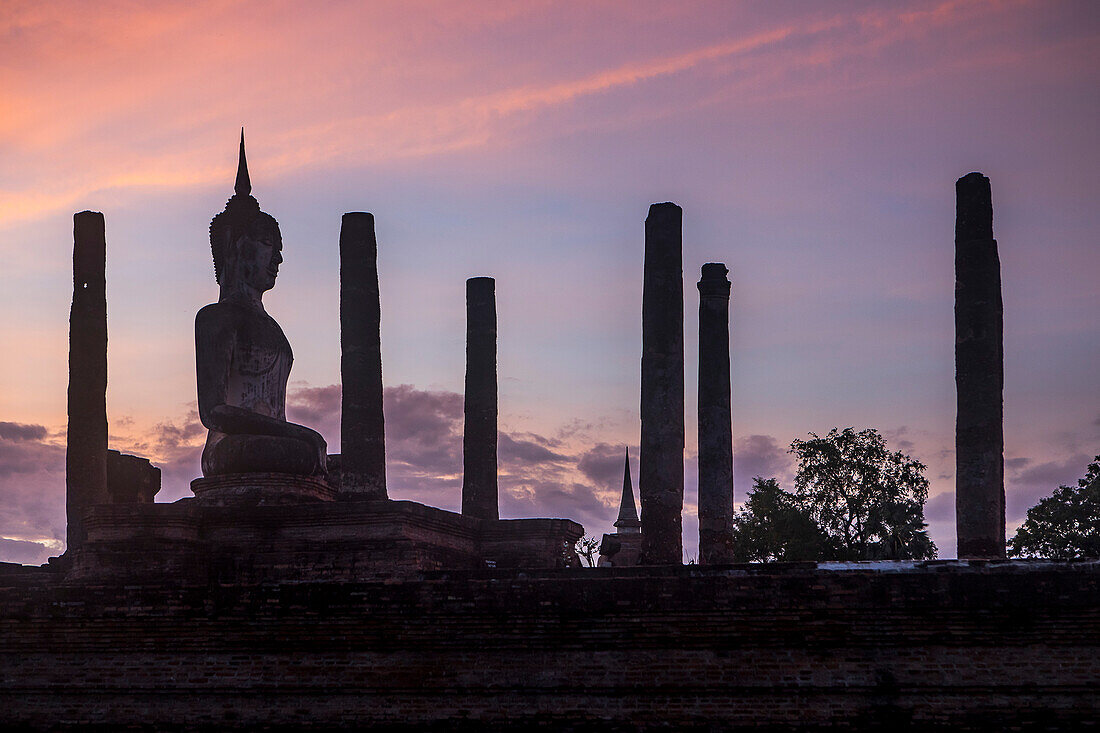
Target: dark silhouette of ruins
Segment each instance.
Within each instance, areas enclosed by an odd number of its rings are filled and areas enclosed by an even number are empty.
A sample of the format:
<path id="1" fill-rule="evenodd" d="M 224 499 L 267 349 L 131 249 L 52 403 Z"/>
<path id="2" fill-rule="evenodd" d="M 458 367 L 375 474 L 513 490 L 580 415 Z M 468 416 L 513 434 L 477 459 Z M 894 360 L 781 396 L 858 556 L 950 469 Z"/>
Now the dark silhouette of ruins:
<path id="1" fill-rule="evenodd" d="M 377 265 L 377 246 L 372 213 L 344 213 L 340 236 L 340 286 L 342 413 L 341 432 L 342 453 L 339 469 L 340 491 L 370 499 L 387 499 L 382 374 L 380 338 L 381 313 Z"/>
<path id="2" fill-rule="evenodd" d="M 956 512 L 959 558 L 1004 558 L 1006 549 L 1003 449 L 1003 310 L 997 242 L 993 239 L 991 190 L 989 179 L 975 171 L 956 182 L 957 197 L 955 268 L 956 379 L 958 404 L 956 430 Z"/>
<path id="3" fill-rule="evenodd" d="M 252 194 L 242 133 L 235 193 L 209 226 L 219 301 L 201 309 L 196 319 L 196 363 L 199 415 L 209 434 L 202 458 L 203 476 L 190 484 L 195 498 L 162 505 L 118 492 L 107 497 L 106 338 L 103 217 L 98 214 L 77 214 L 70 408 L 72 441 L 68 468 L 74 531 L 79 538 L 58 562 L 69 579 L 138 581 L 153 577 L 226 582 L 360 580 L 383 574 L 486 567 L 550 568 L 580 566 L 574 548 L 584 529 L 568 519 L 499 520 L 496 478 L 497 405 L 495 281 L 485 277 L 468 280 L 468 352 L 462 514 L 386 497 L 377 247 L 371 213 L 345 213 L 340 233 L 341 297 L 342 455 L 328 457 L 324 438 L 311 428 L 285 420 L 286 387 L 294 357 L 279 324 L 263 309 L 262 295 L 276 284 L 283 243 L 276 219 L 263 212 Z"/>
<path id="4" fill-rule="evenodd" d="M 616 531 L 603 536 L 599 549 L 599 567 L 619 566 L 626 567 L 638 565 L 641 548 L 641 525 L 636 508 L 630 472 L 629 453 L 624 459 L 624 475 L 619 510 L 614 526 Z"/>
<path id="5" fill-rule="evenodd" d="M 210 433 L 192 498 L 158 505 L 159 471 L 144 459 L 108 450 L 104 219 L 94 211 L 75 214 L 67 469 L 68 550 L 41 568 L 0 564 L 0 723 L 24 730 L 363 730 L 668 730 L 886 729 L 897 730 L 1078 730 L 1100 719 L 1100 563 L 1004 562 L 1002 309 L 989 180 L 974 172 L 957 182 L 956 301 L 958 561 L 729 565 L 733 488 L 727 267 L 704 264 L 699 283 L 699 464 L 700 566 L 682 566 L 684 415 L 682 210 L 673 203 L 653 204 L 645 223 L 639 519 L 627 459 L 616 531 L 602 538 L 600 569 L 581 569 L 573 548 L 584 529 L 568 519 L 499 519 L 497 484 L 496 281 L 483 276 L 467 280 L 467 357 L 461 514 L 387 497 L 377 246 L 371 213 L 345 213 L 340 236 L 341 293 L 342 456 L 329 456 L 320 434 L 286 420 L 284 406 L 293 352 L 260 299 L 275 284 L 283 246 L 277 223 L 252 196 L 242 137 L 235 194 L 211 224 L 211 245 L 221 297 L 195 320 L 199 414 Z"/>

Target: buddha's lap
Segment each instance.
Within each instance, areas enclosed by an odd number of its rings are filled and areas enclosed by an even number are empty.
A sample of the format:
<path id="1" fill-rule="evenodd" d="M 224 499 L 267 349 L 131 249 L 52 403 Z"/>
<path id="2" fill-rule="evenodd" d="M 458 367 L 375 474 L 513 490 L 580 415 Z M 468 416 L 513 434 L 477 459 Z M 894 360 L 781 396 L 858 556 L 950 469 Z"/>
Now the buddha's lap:
<path id="1" fill-rule="evenodd" d="M 260 435 L 227 435 L 216 443 L 207 446 L 202 455 L 203 472 L 205 476 L 241 473 L 269 472 L 302 475 L 314 475 L 320 473 L 319 458 L 316 448 L 308 443 L 291 437 Z"/>

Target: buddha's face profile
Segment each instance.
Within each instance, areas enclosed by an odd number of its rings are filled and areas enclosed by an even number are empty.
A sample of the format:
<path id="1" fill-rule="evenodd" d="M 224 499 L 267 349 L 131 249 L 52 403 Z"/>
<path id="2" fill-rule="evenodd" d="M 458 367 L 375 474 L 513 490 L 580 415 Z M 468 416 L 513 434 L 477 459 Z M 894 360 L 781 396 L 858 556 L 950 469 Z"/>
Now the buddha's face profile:
<path id="1" fill-rule="evenodd" d="M 270 290 L 274 286 L 278 273 L 279 266 L 283 260 L 281 235 L 277 225 L 265 225 L 252 228 L 237 240 L 234 247 L 234 264 L 232 278 L 238 283 L 251 288 L 260 293 Z"/>

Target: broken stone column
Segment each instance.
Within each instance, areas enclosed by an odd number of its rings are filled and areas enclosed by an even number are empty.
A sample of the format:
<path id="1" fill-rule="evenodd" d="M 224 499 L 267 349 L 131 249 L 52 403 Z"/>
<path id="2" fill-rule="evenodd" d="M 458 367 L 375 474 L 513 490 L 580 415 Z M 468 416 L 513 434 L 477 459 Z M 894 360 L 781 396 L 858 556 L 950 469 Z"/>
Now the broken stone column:
<path id="1" fill-rule="evenodd" d="M 74 289 L 70 315 L 67 449 L 66 454 L 66 489 L 67 549 L 72 550 L 82 545 L 86 535 L 83 525 L 83 514 L 89 506 L 109 503 L 107 484 L 107 428 L 106 405 L 107 370 L 107 328 L 105 282 L 105 225 L 102 213 L 86 211 L 74 214 L 74 240 L 73 263 Z"/>
<path id="2" fill-rule="evenodd" d="M 349 498 L 366 499 L 387 499 L 381 352 L 380 345 L 380 302 L 374 217 L 371 213 L 353 212 L 343 214 L 340 241 L 341 378 L 342 382 L 340 484 L 341 495 Z"/>
<path id="3" fill-rule="evenodd" d="M 497 323 L 495 299 L 495 280 L 490 277 L 475 277 L 467 280 L 467 363 L 465 379 L 463 451 L 462 515 L 492 520 L 499 519 L 497 475 L 497 422 L 498 418 L 496 353 Z"/>
<path id="4" fill-rule="evenodd" d="M 700 294 L 699 321 L 698 438 L 698 462 L 699 564 L 725 564 L 733 562 L 733 462 L 731 408 L 731 378 L 729 348 L 729 304 L 731 284 L 726 277 L 728 270 L 721 262 L 702 265 L 701 279 L 698 284 Z"/>
<path id="5" fill-rule="evenodd" d="M 645 225 L 645 249 L 642 308 L 641 416 L 641 435 L 639 473 L 642 532 L 641 564 L 680 564 L 682 560 L 682 514 L 684 487 L 684 358 L 683 335 L 682 209 L 672 203 L 652 204 Z"/>
<path id="6" fill-rule="evenodd" d="M 156 494 L 161 490 L 161 469 L 152 465 L 148 459 L 133 455 L 123 454 L 116 450 L 107 450 L 107 491 L 111 504 L 154 504 Z"/>
<path id="7" fill-rule="evenodd" d="M 959 559 L 1003 558 L 1005 554 L 1005 501 L 1003 471 L 1003 309 L 997 244 L 993 237 L 990 179 L 974 171 L 956 182 L 957 206 L 955 245 L 955 300 L 957 415 L 956 432 L 956 521 Z"/>

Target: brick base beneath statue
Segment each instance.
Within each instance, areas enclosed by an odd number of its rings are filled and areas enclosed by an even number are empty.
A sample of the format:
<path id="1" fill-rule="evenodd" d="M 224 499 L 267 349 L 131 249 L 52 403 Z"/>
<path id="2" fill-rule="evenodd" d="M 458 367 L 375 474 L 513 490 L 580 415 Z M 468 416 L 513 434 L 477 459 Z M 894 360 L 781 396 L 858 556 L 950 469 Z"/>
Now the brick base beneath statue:
<path id="1" fill-rule="evenodd" d="M 337 492 L 322 479 L 279 473 L 243 473 L 193 479 L 190 485 L 192 491 L 204 504 L 217 505 L 257 506 L 295 504 L 334 500 Z"/>
<path id="2" fill-rule="evenodd" d="M 553 568 L 579 565 L 573 544 L 584 534 L 581 525 L 565 519 L 482 520 L 408 501 L 376 500 L 365 501 L 313 499 L 301 502 L 208 500 L 207 479 L 196 481 L 199 498 L 181 500 L 171 504 L 102 505 L 91 507 L 85 515 L 88 538 L 84 545 L 66 555 L 69 580 L 133 583 L 147 580 L 228 583 L 321 580 L 352 581 L 446 569 L 505 568 Z M 301 483 L 297 490 L 302 496 L 317 486 L 298 477 L 285 477 Z"/>

